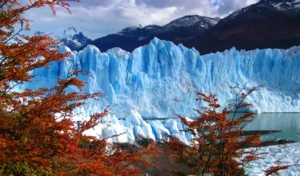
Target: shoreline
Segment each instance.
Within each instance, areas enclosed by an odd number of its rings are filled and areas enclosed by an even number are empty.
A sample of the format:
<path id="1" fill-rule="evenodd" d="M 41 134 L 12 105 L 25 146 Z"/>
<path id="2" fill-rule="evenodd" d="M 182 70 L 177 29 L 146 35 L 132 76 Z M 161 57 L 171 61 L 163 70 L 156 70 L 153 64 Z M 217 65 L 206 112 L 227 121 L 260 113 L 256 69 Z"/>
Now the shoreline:
<path id="1" fill-rule="evenodd" d="M 262 142 L 262 145 L 258 146 L 250 146 L 245 148 L 246 150 L 250 150 L 254 148 L 259 148 L 258 153 L 262 153 L 262 158 L 250 164 L 245 170 L 249 175 L 255 175 L 263 173 L 263 170 L 273 164 L 274 165 L 273 161 L 279 160 L 283 159 L 281 163 L 286 165 L 286 162 L 291 162 L 295 165 L 297 165 L 295 160 L 300 160 L 300 155 L 294 155 L 295 157 L 299 156 L 299 158 L 293 160 L 286 151 L 290 151 L 289 149 L 295 150 L 295 148 L 298 149 L 300 142 L 284 140 L 279 140 L 277 141 L 268 141 Z M 187 165 L 183 164 L 176 163 L 169 158 L 169 151 L 167 145 L 161 142 L 156 142 L 155 146 L 164 151 L 155 158 L 148 158 L 148 162 L 149 161 L 160 168 L 154 167 L 143 168 L 142 166 L 138 166 L 143 170 L 144 175 L 152 176 L 155 175 L 164 175 L 173 176 L 178 175 L 171 172 L 172 171 L 182 172 L 184 176 L 188 174 L 190 170 Z M 141 140 L 136 141 L 136 144 L 122 143 L 117 144 L 125 151 L 129 152 L 133 152 L 140 149 L 141 147 L 145 147 L 154 141 L 150 139 L 141 138 Z M 282 158 L 280 154 L 285 155 L 286 153 L 289 158 L 289 161 L 285 161 L 286 159 Z M 252 169 L 253 166 L 260 166 L 259 169 L 253 170 Z M 283 174 L 289 173 L 289 170 L 285 171 L 284 169 Z M 299 174 L 300 172 L 300 166 L 299 168 Z M 296 167 L 296 166 L 292 166 L 292 167 Z"/>

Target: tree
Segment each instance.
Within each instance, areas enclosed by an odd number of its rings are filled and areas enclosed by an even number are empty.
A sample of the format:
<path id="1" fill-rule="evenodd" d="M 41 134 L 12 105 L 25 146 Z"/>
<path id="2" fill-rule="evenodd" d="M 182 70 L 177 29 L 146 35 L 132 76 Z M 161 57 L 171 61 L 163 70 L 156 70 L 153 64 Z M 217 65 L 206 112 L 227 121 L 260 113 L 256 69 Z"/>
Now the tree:
<path id="1" fill-rule="evenodd" d="M 142 172 L 136 167 L 136 163 L 149 164 L 143 160 L 142 156 L 148 154 L 152 155 L 154 151 L 153 145 L 138 151 L 131 153 L 126 153 L 113 145 L 111 147 L 111 153 L 106 152 L 108 143 L 104 140 L 100 140 L 94 137 L 84 135 L 83 132 L 95 126 L 99 123 L 98 119 L 109 113 L 109 107 L 102 112 L 92 115 L 89 120 L 82 122 L 80 130 L 77 130 L 72 119 L 74 109 L 83 105 L 89 99 L 94 99 L 98 100 L 101 95 L 100 93 L 90 94 L 86 94 L 79 92 L 67 92 L 66 88 L 70 86 L 74 86 L 81 90 L 85 84 L 73 76 L 82 71 L 75 71 L 66 78 L 59 80 L 58 85 L 54 85 L 53 88 L 46 89 L 17 91 L 13 88 L 18 85 L 29 81 L 34 76 L 29 73 L 34 69 L 46 66 L 51 62 L 59 62 L 71 53 L 62 54 L 57 52 L 53 47 L 56 41 L 51 39 L 49 35 L 39 36 L 32 36 L 24 35 L 23 31 L 30 30 L 30 21 L 24 18 L 23 14 L 31 9 L 49 6 L 55 15 L 55 8 L 59 6 L 64 8 L 69 11 L 69 5 L 67 1 L 59 0 L 29 0 L 26 6 L 15 0 L 4 0 L 0 2 L 0 75 L 0 175 L 118 175 L 127 175 L 136 174 Z M 18 25 L 20 25 L 20 29 L 16 30 Z"/>
<path id="2" fill-rule="evenodd" d="M 259 158 L 259 156 L 255 150 L 249 151 L 244 150 L 245 147 L 258 146 L 261 144 L 259 134 L 244 135 L 246 134 L 242 131 L 248 123 L 252 121 L 254 117 L 253 113 L 245 113 L 241 115 L 238 114 L 239 110 L 251 106 L 250 104 L 245 103 L 245 99 L 254 91 L 258 89 L 258 87 L 248 89 L 244 86 L 243 88 L 236 87 L 231 87 L 232 91 L 235 95 L 234 103 L 229 105 L 230 106 L 220 111 L 220 106 L 215 95 L 212 94 L 208 95 L 198 92 L 197 95 L 201 96 L 195 100 L 199 101 L 201 100 L 207 103 L 207 107 L 203 107 L 196 110 L 199 115 L 200 116 L 193 121 L 189 121 L 182 116 L 178 116 L 186 127 L 184 131 L 190 133 L 193 137 L 190 141 L 190 146 L 185 145 L 170 135 L 170 141 L 165 141 L 170 150 L 170 157 L 177 162 L 188 165 L 191 169 L 192 174 L 200 175 L 211 174 L 220 176 L 237 175 L 244 175 L 244 167 L 250 162 Z M 274 173 L 282 169 L 286 169 L 287 165 L 282 167 L 271 168 L 265 171 L 268 174 Z"/>

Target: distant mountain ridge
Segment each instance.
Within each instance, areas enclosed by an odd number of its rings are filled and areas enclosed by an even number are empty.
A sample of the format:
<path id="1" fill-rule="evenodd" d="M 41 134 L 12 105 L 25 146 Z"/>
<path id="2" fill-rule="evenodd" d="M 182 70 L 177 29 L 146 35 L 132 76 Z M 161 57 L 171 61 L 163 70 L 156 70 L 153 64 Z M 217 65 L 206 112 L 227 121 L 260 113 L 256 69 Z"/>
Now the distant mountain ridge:
<path id="1" fill-rule="evenodd" d="M 231 14 L 227 17 L 221 20 L 214 26 L 200 35 L 182 44 L 188 47 L 194 47 L 203 54 L 211 53 L 235 47 L 238 49 L 244 49 L 249 50 L 259 48 L 259 49 L 268 48 L 280 48 L 285 49 L 300 44 L 300 0 L 262 0 L 262 1 L 239 10 Z"/>
<path id="2" fill-rule="evenodd" d="M 189 40 L 197 36 L 213 26 L 221 19 L 217 18 L 211 18 L 202 16 L 194 15 L 189 15 L 181 18 L 176 19 L 167 24 L 163 26 L 154 25 L 150 25 L 143 27 L 136 27 L 134 26 L 125 28 L 117 33 L 108 35 L 97 39 L 93 41 L 93 45 L 97 46 L 101 51 L 105 51 L 111 48 L 119 47 L 127 51 L 132 51 L 136 48 L 143 45 L 147 44 L 155 37 L 162 39 L 171 41 L 175 43 L 181 43 L 186 40 Z"/>
<path id="3" fill-rule="evenodd" d="M 203 16 L 193 15 L 188 15 L 174 20 L 167 24 L 163 26 L 155 25 L 148 25 L 144 27 L 138 26 L 140 27 L 136 27 L 134 26 L 125 28 L 115 34 L 123 35 L 132 36 L 143 34 L 145 35 L 154 34 L 159 34 L 165 32 L 170 32 L 174 30 L 177 28 L 181 29 L 187 27 L 195 27 L 199 29 L 197 30 L 204 31 L 215 25 L 220 19 L 218 18 L 212 18 Z"/>
<path id="4" fill-rule="evenodd" d="M 92 44 L 93 40 L 92 40 L 85 36 L 84 35 L 82 32 L 78 32 L 76 28 L 74 27 L 70 27 L 63 31 L 63 37 L 55 36 L 54 37 L 54 38 L 58 38 L 60 40 L 55 44 L 58 45 L 54 47 L 56 47 L 59 45 L 63 45 L 68 47 L 69 48 L 73 51 L 77 51 L 81 50 L 89 44 Z M 40 31 L 36 31 L 34 34 L 34 36 L 40 36 L 45 35 L 45 33 Z"/>
<path id="5" fill-rule="evenodd" d="M 144 27 L 140 26 L 134 26 L 125 28 L 116 33 L 99 38 L 93 41 L 89 39 L 72 27 L 67 30 L 61 42 L 72 50 L 80 50 L 89 44 L 95 45 L 100 51 L 104 52 L 112 48 L 118 47 L 128 51 L 133 51 L 134 49 L 147 44 L 155 37 L 165 40 L 171 41 L 177 44 L 181 43 L 190 48 L 194 47 L 202 54 L 212 53 L 232 48 L 251 50 L 257 48 L 261 49 L 268 48 L 280 48 L 285 49 L 300 44 L 300 0 L 261 0 L 260 2 L 238 10 L 223 19 L 217 18 L 212 18 L 195 15 L 189 15 L 174 20 L 167 24 L 162 26 L 156 25 L 149 25 Z"/>
<path id="6" fill-rule="evenodd" d="M 300 12 L 300 0 L 261 0 L 260 3 L 268 3 L 272 5 L 279 10 L 285 11 L 296 12 Z"/>
<path id="7" fill-rule="evenodd" d="M 87 37 L 83 35 L 83 33 L 82 32 L 78 32 L 76 28 L 74 27 L 70 27 L 64 31 L 64 35 L 62 39 L 61 37 L 60 43 L 68 47 L 73 51 L 77 51 L 82 49 L 89 44 L 92 44 L 93 41 Z"/>

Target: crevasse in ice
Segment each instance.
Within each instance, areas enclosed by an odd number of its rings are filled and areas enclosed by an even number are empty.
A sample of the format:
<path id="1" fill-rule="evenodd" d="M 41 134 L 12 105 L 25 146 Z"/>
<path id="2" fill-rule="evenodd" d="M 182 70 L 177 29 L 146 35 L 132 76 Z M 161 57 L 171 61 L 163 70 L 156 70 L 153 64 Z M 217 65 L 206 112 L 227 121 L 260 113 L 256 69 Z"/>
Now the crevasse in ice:
<path id="1" fill-rule="evenodd" d="M 224 106 L 231 102 L 234 98 L 230 91 L 229 85 L 243 85 L 247 83 L 248 87 L 263 85 L 260 91 L 252 93 L 246 101 L 253 104 L 252 110 L 256 112 L 300 112 L 300 47 L 293 47 L 287 50 L 269 49 L 246 51 L 238 51 L 234 48 L 226 51 L 204 55 L 200 55 L 198 51 L 155 38 L 148 45 L 135 49 L 131 54 L 119 48 L 114 48 L 104 53 L 100 52 L 95 46 L 88 45 L 83 51 L 73 52 L 71 56 L 61 62 L 51 63 L 48 69 L 44 68 L 37 69 L 32 72 L 35 76 L 32 81 L 19 87 L 21 89 L 29 88 L 34 89 L 42 87 L 51 87 L 55 85 L 58 78 L 66 78 L 71 70 L 81 69 L 87 71 L 92 77 L 81 74 L 77 76 L 87 83 L 83 91 L 88 93 L 99 92 L 106 94 L 100 102 L 91 102 L 77 111 L 83 112 L 82 116 L 77 118 L 84 118 L 91 114 L 103 110 L 104 106 L 118 104 L 112 108 L 109 118 L 110 122 L 104 124 L 91 133 L 102 136 L 107 136 L 118 133 L 127 132 L 114 140 L 123 142 L 133 141 L 138 135 L 156 140 L 164 138 L 166 133 L 172 134 L 186 142 L 189 137 L 180 130 L 184 128 L 178 121 L 173 119 L 150 121 L 144 119 L 151 118 L 173 118 L 175 113 L 194 118 L 196 114 L 193 109 L 199 107 L 199 102 L 195 102 L 196 92 L 213 93 L 218 96 L 220 103 Z M 70 51 L 67 47 L 61 46 L 58 51 L 63 52 Z"/>

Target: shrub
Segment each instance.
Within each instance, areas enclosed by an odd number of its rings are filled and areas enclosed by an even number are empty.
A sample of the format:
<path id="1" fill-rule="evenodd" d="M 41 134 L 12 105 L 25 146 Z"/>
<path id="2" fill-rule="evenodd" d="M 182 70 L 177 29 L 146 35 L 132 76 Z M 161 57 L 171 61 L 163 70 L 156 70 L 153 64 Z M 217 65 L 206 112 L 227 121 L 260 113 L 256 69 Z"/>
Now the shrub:
<path id="1" fill-rule="evenodd" d="M 193 121 L 189 121 L 182 116 L 178 116 L 186 127 L 184 131 L 190 133 L 193 137 L 190 141 L 190 146 L 185 145 L 171 136 L 169 135 L 170 141 L 165 141 L 170 150 L 170 157 L 177 162 L 186 164 L 192 169 L 190 174 L 203 175 L 211 175 L 225 176 L 244 175 L 244 167 L 250 162 L 259 158 L 259 155 L 254 151 L 248 151 L 244 150 L 245 147 L 254 146 L 258 146 L 261 144 L 259 135 L 257 134 L 245 135 L 243 130 L 247 124 L 253 120 L 254 114 L 250 112 L 241 115 L 237 112 L 242 108 L 252 106 L 244 101 L 254 90 L 255 92 L 259 87 L 247 89 L 244 85 L 243 89 L 236 86 L 231 88 L 235 95 L 235 102 L 222 110 L 220 110 L 220 105 L 216 96 L 212 94 L 208 95 L 198 92 L 197 95 L 200 96 L 196 101 L 203 101 L 207 103 L 207 107 L 202 107 L 196 110 L 199 115 L 200 116 Z"/>

